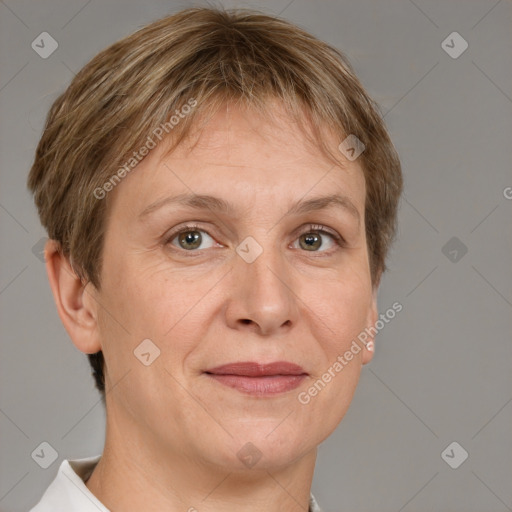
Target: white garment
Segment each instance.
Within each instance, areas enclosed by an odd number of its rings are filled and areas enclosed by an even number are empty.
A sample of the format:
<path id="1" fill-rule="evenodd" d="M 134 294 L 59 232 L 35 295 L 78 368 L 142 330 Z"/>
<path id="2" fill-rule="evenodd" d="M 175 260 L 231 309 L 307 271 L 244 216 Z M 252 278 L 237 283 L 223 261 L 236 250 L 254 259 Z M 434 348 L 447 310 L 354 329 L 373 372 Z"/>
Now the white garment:
<path id="1" fill-rule="evenodd" d="M 61 464 L 55 478 L 47 489 L 38 503 L 28 512 L 54 512 L 58 511 L 75 512 L 110 512 L 91 492 L 86 486 L 85 482 L 89 478 L 102 455 L 98 455 L 93 457 L 71 460 L 64 460 Z M 322 512 L 311 493 L 310 502 L 310 512 Z"/>
<path id="2" fill-rule="evenodd" d="M 73 460 L 64 460 L 61 464 L 55 478 L 47 489 L 38 503 L 30 512 L 55 512 L 59 511 L 74 512 L 110 512 L 91 492 L 86 486 L 84 482 L 89 478 L 102 455 L 92 457 Z"/>

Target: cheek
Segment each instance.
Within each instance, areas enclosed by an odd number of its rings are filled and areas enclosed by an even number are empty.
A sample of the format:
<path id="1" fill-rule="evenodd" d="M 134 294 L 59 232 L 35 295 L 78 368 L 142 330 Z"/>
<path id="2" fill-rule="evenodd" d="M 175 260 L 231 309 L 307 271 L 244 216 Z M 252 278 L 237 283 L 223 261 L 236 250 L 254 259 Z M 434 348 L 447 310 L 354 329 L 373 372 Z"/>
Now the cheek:
<path id="1" fill-rule="evenodd" d="M 317 342 L 321 347 L 322 355 L 307 386 L 297 398 L 299 411 L 311 426 L 324 433 L 324 439 L 331 434 L 342 419 L 350 406 L 361 372 L 364 347 L 356 338 L 365 329 L 372 302 L 371 287 L 363 272 L 359 275 L 355 273 L 342 280 L 331 281 L 317 293 L 308 305 L 314 313 Z"/>
<path id="2" fill-rule="evenodd" d="M 133 258 L 129 261 L 120 261 L 114 268 L 107 285 L 108 295 L 106 299 L 116 320 L 135 338 L 142 336 L 160 338 L 173 327 L 176 322 L 185 315 L 194 299 L 201 291 L 201 282 L 185 282 L 178 272 L 169 271 L 169 266 L 160 264 L 152 265 L 152 258 L 148 255 L 143 255 L 139 258 Z"/>
<path id="3" fill-rule="evenodd" d="M 153 279 L 146 278 L 132 270 L 118 270 L 126 276 L 133 276 L 110 290 L 109 294 L 103 296 L 102 302 L 103 306 L 99 319 L 99 324 L 104 356 L 108 366 L 107 377 L 116 390 L 113 395 L 118 403 L 135 418 L 142 411 L 149 416 L 159 414 L 158 410 L 166 400 L 169 406 L 176 401 L 178 387 L 167 369 L 172 373 L 180 366 L 194 346 L 197 338 L 197 329 L 201 319 L 196 319 L 197 312 L 187 315 L 198 301 L 199 288 L 185 292 L 182 288 L 180 282 L 161 278 L 159 274 Z"/>
<path id="4" fill-rule="evenodd" d="M 352 342 L 367 325 L 368 316 L 372 303 L 372 297 L 370 281 L 364 275 L 360 275 L 355 272 L 342 279 L 332 280 L 323 284 L 316 294 L 308 300 L 308 305 L 318 319 L 316 322 L 324 326 L 320 332 L 326 333 L 323 340 L 324 349 L 331 357 L 336 356 L 342 351 L 347 350 Z"/>
<path id="5" fill-rule="evenodd" d="M 127 249 L 123 258 L 118 256 L 124 252 L 119 250 L 115 259 L 112 253 L 106 255 L 104 270 L 104 285 L 101 300 L 103 321 L 101 327 L 101 334 L 105 355 L 110 354 L 112 371 L 116 366 L 118 376 L 127 367 L 132 367 L 134 360 L 134 350 L 146 339 L 150 339 L 161 351 L 160 362 L 173 360 L 177 365 L 194 348 L 195 340 L 205 323 L 205 315 L 209 315 L 207 307 L 208 291 L 215 283 L 216 279 L 210 274 L 179 272 L 172 268 L 166 260 L 150 252 L 133 254 Z"/>

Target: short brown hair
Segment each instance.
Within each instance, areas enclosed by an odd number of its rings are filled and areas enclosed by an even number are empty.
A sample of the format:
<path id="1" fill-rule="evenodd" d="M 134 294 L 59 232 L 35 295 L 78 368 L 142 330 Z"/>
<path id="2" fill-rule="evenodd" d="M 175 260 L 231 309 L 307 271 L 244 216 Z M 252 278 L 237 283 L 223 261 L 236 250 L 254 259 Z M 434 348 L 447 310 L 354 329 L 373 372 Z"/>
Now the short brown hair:
<path id="1" fill-rule="evenodd" d="M 28 179 L 42 224 L 69 260 L 77 276 L 100 289 L 101 260 L 105 221 L 109 201 L 98 199 L 95 191 L 113 180 L 116 171 L 125 168 L 134 151 L 146 144 L 149 135 L 171 119 L 175 112 L 192 99 L 197 106 L 177 124 L 172 126 L 172 149 L 185 137 L 200 113 L 213 112 L 225 101 L 236 101 L 268 113 L 268 100 L 278 99 L 302 126 L 306 120 L 312 128 L 318 146 L 327 149 L 319 132 L 320 126 L 327 126 L 339 135 L 340 142 L 349 135 L 355 135 L 366 147 L 360 157 L 366 183 L 365 224 L 372 282 L 377 284 L 386 268 L 385 261 L 388 249 L 395 235 L 398 202 L 402 191 L 402 176 L 399 158 L 387 132 L 377 104 L 368 96 L 343 53 L 285 20 L 246 9 L 190 8 L 152 23 L 103 50 L 78 72 L 67 89 L 55 101 L 50 110 Z M 97 387 L 104 401 L 104 359 L 101 351 L 89 356 Z"/>

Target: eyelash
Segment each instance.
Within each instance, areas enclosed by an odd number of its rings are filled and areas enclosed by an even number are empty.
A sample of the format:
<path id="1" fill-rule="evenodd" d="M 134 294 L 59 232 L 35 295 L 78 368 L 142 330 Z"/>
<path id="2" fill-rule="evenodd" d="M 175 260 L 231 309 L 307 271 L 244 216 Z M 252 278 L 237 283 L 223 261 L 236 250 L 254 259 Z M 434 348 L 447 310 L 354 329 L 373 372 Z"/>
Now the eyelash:
<path id="1" fill-rule="evenodd" d="M 345 240 L 339 235 L 322 225 L 314 224 L 309 224 L 305 230 L 298 234 L 297 238 L 305 234 L 313 232 L 330 236 L 339 248 L 344 247 L 345 245 Z M 169 243 L 179 234 L 190 231 L 201 231 L 206 233 L 213 239 L 215 238 L 206 230 L 201 228 L 199 225 L 192 223 L 180 227 L 164 239 L 164 246 L 173 245 Z M 181 253 L 185 253 L 186 256 L 193 257 L 202 250 L 187 251 L 173 246 L 173 249 Z M 321 253 L 329 255 L 337 250 L 337 247 L 328 251 L 322 251 Z M 310 251 L 314 253 L 318 251 Z"/>

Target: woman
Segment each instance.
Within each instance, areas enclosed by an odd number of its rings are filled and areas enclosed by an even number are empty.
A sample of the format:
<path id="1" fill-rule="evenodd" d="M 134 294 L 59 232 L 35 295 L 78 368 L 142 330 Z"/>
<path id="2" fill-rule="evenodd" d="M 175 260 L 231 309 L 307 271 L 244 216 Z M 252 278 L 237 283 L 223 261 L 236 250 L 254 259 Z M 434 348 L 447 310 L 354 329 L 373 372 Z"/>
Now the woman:
<path id="1" fill-rule="evenodd" d="M 400 163 L 380 115 L 341 53 L 288 22 L 256 12 L 192 8 L 154 22 L 101 52 L 77 74 L 69 87 L 53 104 L 27 181 L 49 239 L 45 250 L 46 268 L 60 318 L 76 348 L 88 355 L 108 415 L 103 455 L 63 462 L 56 478 L 33 511 L 64 509 L 69 511 L 110 510 L 267 511 L 320 510 L 310 492 L 318 445 L 334 431 L 349 407 L 363 365 L 371 361 L 378 316 L 376 296 L 388 249 L 395 233 L 397 205 L 402 188 Z"/>

